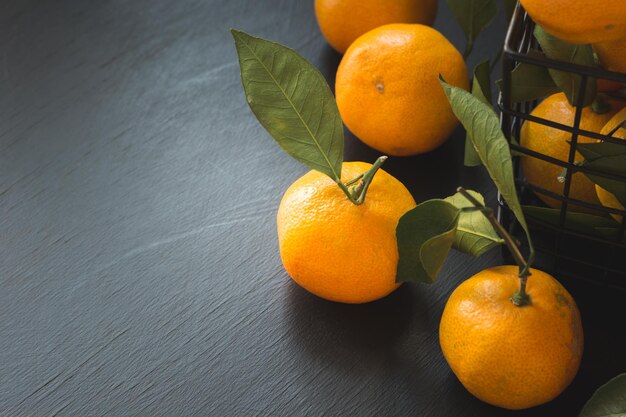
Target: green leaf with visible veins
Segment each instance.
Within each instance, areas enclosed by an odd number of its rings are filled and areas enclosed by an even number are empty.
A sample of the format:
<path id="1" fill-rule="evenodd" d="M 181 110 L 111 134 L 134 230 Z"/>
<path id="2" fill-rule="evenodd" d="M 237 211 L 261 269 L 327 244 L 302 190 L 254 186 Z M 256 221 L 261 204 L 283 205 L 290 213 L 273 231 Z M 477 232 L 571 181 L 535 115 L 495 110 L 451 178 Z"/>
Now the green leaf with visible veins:
<path id="1" fill-rule="evenodd" d="M 472 94 L 488 105 L 491 105 L 490 71 L 489 59 L 475 66 L 472 87 Z M 473 145 L 473 142 L 470 136 L 472 134 L 468 131 L 465 143 L 464 165 L 470 167 L 481 165 L 480 157 L 478 155 Z"/>
<path id="2" fill-rule="evenodd" d="M 456 231 L 455 239 L 453 247 L 460 251 L 473 256 L 479 256 L 496 246 L 504 243 L 503 239 L 501 239 L 489 221 L 481 211 L 476 210 L 472 211 L 461 211 Z M 457 193 L 444 199 L 459 209 L 470 208 L 474 208 L 474 205 L 461 194 Z M 484 205 L 484 198 L 480 193 L 470 190 L 466 190 L 483 205 Z"/>
<path id="3" fill-rule="evenodd" d="M 461 211 L 448 202 L 438 199 L 423 202 L 402 216 L 396 228 L 399 256 L 396 282 L 403 282 L 408 281 L 430 283 L 435 281 L 454 242 L 457 225 Z"/>
<path id="4" fill-rule="evenodd" d="M 534 30 L 534 35 L 546 56 L 551 59 L 579 65 L 593 67 L 595 63 L 593 52 L 591 45 L 577 45 L 568 43 L 553 36 L 544 31 L 541 27 L 537 25 Z M 564 92 L 568 100 L 571 105 L 576 105 L 578 100 L 581 80 L 581 75 L 571 72 L 561 71 L 549 68 L 549 72 L 556 85 Z M 588 77 L 584 94 L 583 106 L 589 105 L 594 101 L 597 91 L 595 79 Z"/>
<path id="5" fill-rule="evenodd" d="M 626 373 L 622 373 L 609 381 L 609 382 L 599 388 L 592 396 L 586 404 L 578 417 L 626 417 Z"/>
<path id="6" fill-rule="evenodd" d="M 471 52 L 475 39 L 491 21 L 497 13 L 497 8 L 494 0 L 447 0 L 447 3 L 459 24 L 466 37 L 467 41 L 464 57 L 467 57 Z"/>
<path id="7" fill-rule="evenodd" d="M 531 252 L 529 265 L 534 257 L 534 251 L 530 234 L 517 194 L 514 181 L 513 166 L 509 145 L 500 128 L 499 119 L 492 107 L 486 104 L 463 89 L 452 86 L 441 79 L 441 83 L 452 107 L 454 113 L 471 136 L 475 148 L 483 164 L 503 197 L 525 231 Z"/>
<path id="8" fill-rule="evenodd" d="M 295 51 L 279 44 L 251 36 L 241 31 L 231 30 L 239 57 L 242 83 L 251 109 L 259 121 L 282 148 L 291 156 L 310 167 L 327 175 L 337 182 L 340 182 L 344 147 L 343 127 L 335 99 L 324 77 L 318 70 Z"/>

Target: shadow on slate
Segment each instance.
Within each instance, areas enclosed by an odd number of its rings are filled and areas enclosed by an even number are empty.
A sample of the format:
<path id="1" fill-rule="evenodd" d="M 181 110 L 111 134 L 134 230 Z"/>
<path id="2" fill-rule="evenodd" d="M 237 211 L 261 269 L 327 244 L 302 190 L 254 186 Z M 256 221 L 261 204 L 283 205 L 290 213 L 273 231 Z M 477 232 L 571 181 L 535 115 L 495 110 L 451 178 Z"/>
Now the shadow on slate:
<path id="1" fill-rule="evenodd" d="M 344 304 L 329 302 L 311 294 L 294 283 L 286 288 L 288 305 L 286 310 L 290 313 L 288 319 L 294 341 L 303 349 L 316 357 L 340 366 L 347 364 L 337 361 L 337 349 L 346 352 L 351 352 L 351 356 L 367 358 L 374 357 L 378 360 L 389 360 L 391 366 L 406 361 L 396 356 L 398 346 L 406 337 L 407 330 L 429 333 L 433 330 L 428 325 L 428 304 L 421 293 L 424 289 L 405 284 L 388 296 L 378 301 L 357 305 Z"/>

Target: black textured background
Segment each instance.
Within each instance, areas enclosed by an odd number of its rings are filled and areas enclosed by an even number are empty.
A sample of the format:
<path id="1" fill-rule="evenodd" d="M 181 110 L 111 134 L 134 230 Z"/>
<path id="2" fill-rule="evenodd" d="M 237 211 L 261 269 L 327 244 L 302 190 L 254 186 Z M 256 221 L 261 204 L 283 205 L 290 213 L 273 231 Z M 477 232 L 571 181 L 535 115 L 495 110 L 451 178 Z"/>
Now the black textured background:
<path id="1" fill-rule="evenodd" d="M 340 57 L 322 39 L 314 19 L 312 0 L 187 0 L 183 1 L 141 0 L 5 0 L 0 3 L 0 416 L 263 416 L 329 415 L 356 416 L 573 416 L 597 386 L 626 368 L 623 297 L 612 300 L 583 288 L 575 292 L 585 320 L 587 348 L 580 374 L 567 392 L 547 406 L 515 414 L 483 404 L 464 390 L 447 366 L 439 350 L 437 332 L 440 315 L 447 297 L 458 283 L 484 267 L 501 262 L 498 250 L 478 260 L 454 252 L 436 285 L 406 285 L 382 301 L 360 306 L 335 305 L 310 295 L 289 280 L 279 261 L 274 216 L 283 191 L 307 169 L 281 152 L 249 112 L 241 87 L 229 26 L 287 44 L 315 63 L 331 81 Z M 457 184 L 480 190 L 493 202 L 496 194 L 483 170 L 462 168 L 462 133 L 460 129 L 443 148 L 422 157 L 389 160 L 384 168 L 407 184 L 418 201 L 452 194 Z M 479 41 L 470 64 L 496 54 L 505 30 L 501 17 Z M 442 0 L 436 27 L 462 49 L 462 35 Z M 348 135 L 346 159 L 373 161 L 378 154 Z"/>

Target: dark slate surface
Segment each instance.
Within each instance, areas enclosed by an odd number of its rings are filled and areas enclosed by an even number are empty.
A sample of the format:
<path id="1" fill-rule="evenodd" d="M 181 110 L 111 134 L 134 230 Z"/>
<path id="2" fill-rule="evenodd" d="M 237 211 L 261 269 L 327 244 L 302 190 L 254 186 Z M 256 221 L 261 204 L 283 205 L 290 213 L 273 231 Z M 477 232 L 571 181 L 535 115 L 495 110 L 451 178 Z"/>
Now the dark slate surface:
<path id="1" fill-rule="evenodd" d="M 580 374 L 568 392 L 547 406 L 515 414 L 483 404 L 465 391 L 448 368 L 438 348 L 437 327 L 445 301 L 457 283 L 489 265 L 501 263 L 498 250 L 478 260 L 456 253 L 451 256 L 438 282 L 431 286 L 406 285 L 383 301 L 361 306 L 336 305 L 309 295 L 289 280 L 278 257 L 274 215 L 284 189 L 307 169 L 279 151 L 250 113 L 241 90 L 235 54 L 227 28 L 234 27 L 290 45 L 316 64 L 331 81 L 339 59 L 322 38 L 315 24 L 312 0 L 151 1 L 5 0 L 0 5 L 0 416 L 291 416 L 298 415 L 411 416 L 574 416 L 593 389 L 625 368 L 622 299 L 610 301 L 583 288 L 576 292 L 585 319 L 587 350 Z M 426 156 L 391 160 L 384 167 L 408 185 L 417 200 L 448 195 L 460 184 L 483 191 L 493 203 L 495 193 L 483 171 L 462 168 L 462 132 L 458 131 L 446 146 Z M 472 63 L 498 50 L 504 30 L 502 18 L 478 43 Z M 443 2 L 435 25 L 459 47 L 463 45 L 461 34 Z M 378 154 L 348 135 L 346 152 L 348 160 L 373 160 Z"/>

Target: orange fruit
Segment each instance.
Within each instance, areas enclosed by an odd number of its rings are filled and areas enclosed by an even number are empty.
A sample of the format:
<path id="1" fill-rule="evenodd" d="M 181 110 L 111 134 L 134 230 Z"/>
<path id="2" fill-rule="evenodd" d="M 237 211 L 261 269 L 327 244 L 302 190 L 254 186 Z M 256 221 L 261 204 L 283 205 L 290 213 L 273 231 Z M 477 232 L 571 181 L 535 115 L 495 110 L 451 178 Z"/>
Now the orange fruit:
<path id="1" fill-rule="evenodd" d="M 467 390 L 484 402 L 507 409 L 524 409 L 545 403 L 555 398 L 571 383 L 578 370 L 583 350 L 583 331 L 579 311 L 572 297 L 560 283 L 547 273 L 533 269 L 527 283 L 527 291 L 531 301 L 529 305 L 518 307 L 509 300 L 519 287 L 518 266 L 500 266 L 487 269 L 475 275 L 456 288 L 446 304 L 440 324 L 440 343 L 445 358 L 453 371 Z"/>
<path id="2" fill-rule="evenodd" d="M 434 22 L 437 10 L 437 0 L 315 0 L 315 11 L 320 30 L 332 47 L 340 53 L 344 53 L 353 41 L 363 34 L 379 26 L 392 23 L 418 23 L 430 25 Z"/>
<path id="3" fill-rule="evenodd" d="M 349 303 L 364 303 L 384 297 L 396 289 L 398 285 L 395 280 L 397 271 L 398 251 L 395 231 L 399 218 L 416 204 L 410 193 L 401 182 L 382 170 L 378 170 L 371 183 L 364 204 L 354 205 L 329 177 L 317 171 L 310 171 L 291 185 L 282 198 L 277 215 L 277 226 L 281 259 L 288 274 L 301 286 L 313 294 L 328 300 Z M 342 171 L 342 181 L 347 181 L 367 171 L 372 165 L 362 162 L 345 162 Z"/>
<path id="4" fill-rule="evenodd" d="M 621 210 L 625 210 L 624 205 L 619 201 L 615 195 L 596 184 L 595 187 L 598 198 L 603 206 Z M 601 132 L 602 134 L 607 135 L 618 126 L 622 124 L 626 119 L 626 107 L 617 113 L 604 127 Z M 626 139 L 626 129 L 620 128 L 614 133 L 612 137 L 620 139 Z M 616 221 L 621 222 L 622 220 L 622 216 L 615 214 L 610 214 Z"/>
<path id="5" fill-rule="evenodd" d="M 626 38 L 615 41 L 594 44 L 593 47 L 598 57 L 601 67 L 607 70 L 617 72 L 626 73 Z M 614 91 L 623 88 L 624 84 L 612 80 L 598 79 L 598 89 L 601 91 Z"/>
<path id="6" fill-rule="evenodd" d="M 439 32 L 427 26 L 416 24 L 391 24 L 379 27 L 359 37 L 350 47 L 344 56 L 338 68 L 335 89 L 338 107 L 345 124 L 358 138 L 371 147 L 390 155 L 403 156 L 428 152 L 443 144 L 458 123 L 438 79 L 440 73 L 448 83 L 466 89 L 470 88 L 465 62 L 455 47 Z"/>
<path id="7" fill-rule="evenodd" d="M 564 161 L 568 161 L 570 149 L 571 133 L 534 122 L 526 121 L 522 126 L 520 134 L 520 144 L 527 148 L 548 156 Z M 526 155 L 521 155 L 521 167 L 529 183 L 562 195 L 564 186 L 558 179 L 563 170 L 561 166 Z M 573 127 L 575 115 L 575 108 L 568 103 L 566 96 L 562 93 L 557 93 L 545 99 L 532 111 L 531 115 Z M 577 172 L 572 176 L 569 197 L 595 204 L 599 204 L 593 183 L 581 172 Z M 618 105 L 613 105 L 611 111 L 601 114 L 597 114 L 589 107 L 583 108 L 580 125 L 581 129 L 593 132 L 600 132 L 604 126 L 618 110 Z M 537 192 L 538 197 L 551 207 L 558 209 L 561 205 L 561 201 Z M 581 143 L 596 142 L 596 139 L 580 135 L 577 140 Z M 590 212 L 594 211 L 571 204 L 567 207 L 575 211 Z M 575 161 L 583 160 L 582 155 L 576 152 Z"/>
<path id="8" fill-rule="evenodd" d="M 523 6 L 533 20 L 549 33 L 563 40 L 577 44 L 586 44 L 610 41 L 620 39 L 626 39 L 626 3 L 622 0 L 604 0 L 600 3 L 596 0 L 519 0 Z"/>

